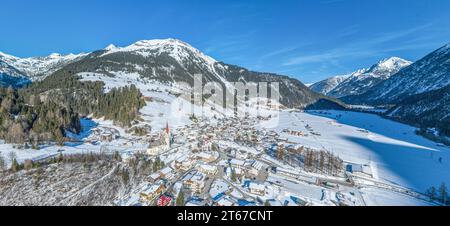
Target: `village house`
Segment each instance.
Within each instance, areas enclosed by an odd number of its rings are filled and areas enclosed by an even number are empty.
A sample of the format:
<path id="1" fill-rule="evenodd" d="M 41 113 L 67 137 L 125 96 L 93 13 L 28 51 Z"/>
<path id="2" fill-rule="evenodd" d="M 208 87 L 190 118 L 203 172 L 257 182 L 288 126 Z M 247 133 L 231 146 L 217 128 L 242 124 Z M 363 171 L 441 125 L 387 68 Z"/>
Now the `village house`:
<path id="1" fill-rule="evenodd" d="M 230 178 L 232 177 L 232 173 L 234 173 L 236 177 L 236 179 L 240 180 L 245 177 L 245 173 L 244 170 L 243 170 L 239 168 L 227 167 L 226 170 L 226 175 Z"/>
<path id="2" fill-rule="evenodd" d="M 154 173 L 150 175 L 149 176 L 148 178 L 149 182 L 154 183 L 159 180 L 161 179 L 161 174 L 157 172 L 155 173 Z"/>
<path id="3" fill-rule="evenodd" d="M 195 161 L 194 161 L 191 159 L 189 159 L 189 160 L 182 163 L 180 167 L 180 170 L 184 171 L 188 171 L 189 170 L 195 165 Z"/>
<path id="4" fill-rule="evenodd" d="M 157 156 L 169 150 L 169 147 L 166 145 L 162 143 L 158 140 L 156 141 L 154 141 L 149 144 L 149 148 L 147 149 L 146 153 L 151 156 Z"/>
<path id="5" fill-rule="evenodd" d="M 216 201 L 215 205 L 221 207 L 223 207 L 236 206 L 236 205 L 229 197 L 223 196 L 217 201 Z"/>
<path id="6" fill-rule="evenodd" d="M 105 142 L 112 142 L 112 141 L 117 139 L 120 137 L 120 133 L 115 129 L 111 128 L 102 127 L 100 128 L 96 128 L 92 129 L 93 139 Z"/>
<path id="7" fill-rule="evenodd" d="M 203 173 L 209 175 L 216 175 L 218 173 L 218 169 L 217 166 L 208 165 L 204 164 L 200 165 L 199 164 L 198 170 Z"/>
<path id="8" fill-rule="evenodd" d="M 203 152 L 196 154 L 198 160 L 200 160 L 204 162 L 208 163 L 216 161 L 219 157 L 219 154 L 216 152 Z"/>
<path id="9" fill-rule="evenodd" d="M 251 162 L 250 166 L 247 167 L 248 170 L 247 171 L 250 175 L 255 177 L 259 175 L 262 171 L 266 170 L 268 166 L 265 164 L 259 161 L 255 160 L 251 161 L 249 162 Z"/>
<path id="10" fill-rule="evenodd" d="M 198 194 L 202 193 L 205 186 L 205 180 L 206 178 L 204 174 L 200 172 L 196 172 L 198 173 L 188 175 L 185 179 L 184 181 L 184 185 L 188 188 L 194 193 Z"/>
<path id="11" fill-rule="evenodd" d="M 194 165 L 195 164 L 195 160 L 192 158 L 188 156 L 184 156 L 176 160 L 174 165 L 176 169 L 183 171 L 187 171 L 191 169 Z"/>
<path id="12" fill-rule="evenodd" d="M 356 164 L 349 163 L 346 167 L 346 171 L 353 174 L 356 174 L 364 176 L 373 177 L 372 169 L 371 169 L 370 165 Z"/>
<path id="13" fill-rule="evenodd" d="M 237 159 L 234 159 L 230 160 L 230 165 L 234 168 L 238 169 L 242 169 L 245 168 L 245 161 L 243 160 Z"/>
<path id="14" fill-rule="evenodd" d="M 166 179 L 171 179 L 173 176 L 173 172 L 172 168 L 168 167 L 165 168 L 159 171 L 159 173 L 161 176 L 161 178 Z"/>
<path id="15" fill-rule="evenodd" d="M 250 193 L 256 195 L 260 196 L 264 196 L 266 191 L 266 187 L 264 185 L 255 183 L 253 182 L 250 183 L 248 188 Z"/>
<path id="16" fill-rule="evenodd" d="M 190 158 L 186 155 L 181 156 L 183 157 L 177 158 L 174 162 L 174 167 L 177 169 L 179 169 L 181 166 L 183 162 L 188 161 L 188 158 Z"/>
<path id="17" fill-rule="evenodd" d="M 149 186 L 151 185 L 147 184 L 143 191 L 140 193 L 140 197 L 142 201 L 151 203 L 157 196 L 161 195 L 165 188 L 163 184 L 156 184 Z"/>
<path id="18" fill-rule="evenodd" d="M 157 206 L 169 206 L 172 202 L 173 198 L 168 196 L 163 195 L 160 197 L 159 198 L 157 202 Z"/>
<path id="19" fill-rule="evenodd" d="M 245 171 L 243 169 L 239 168 L 233 168 L 234 171 L 237 178 L 240 179 L 244 178 L 245 176 Z"/>
<path id="20" fill-rule="evenodd" d="M 159 171 L 159 173 L 161 176 L 161 178 L 165 179 L 169 179 L 169 180 L 173 178 L 174 174 L 173 173 L 173 169 L 169 168 L 171 167 L 167 167 Z"/>

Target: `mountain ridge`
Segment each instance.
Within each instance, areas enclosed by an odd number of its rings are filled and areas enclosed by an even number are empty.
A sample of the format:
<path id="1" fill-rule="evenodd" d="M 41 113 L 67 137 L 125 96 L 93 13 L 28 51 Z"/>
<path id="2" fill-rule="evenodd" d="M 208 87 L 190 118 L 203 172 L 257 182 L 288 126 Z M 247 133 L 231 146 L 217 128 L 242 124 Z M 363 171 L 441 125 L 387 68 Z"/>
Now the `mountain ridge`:
<path id="1" fill-rule="evenodd" d="M 383 81 L 389 79 L 393 75 L 413 63 L 398 57 L 391 57 L 382 60 L 368 68 L 364 68 L 343 76 L 336 76 L 326 79 L 314 84 L 311 88 L 314 91 L 336 98 L 342 98 L 348 96 L 361 94 Z"/>
<path id="2" fill-rule="evenodd" d="M 69 63 L 54 73 L 70 73 L 76 75 L 97 74 L 105 76 L 113 77 L 119 74 L 133 74 L 138 76 L 142 79 L 147 79 L 154 80 L 165 83 L 187 83 L 192 85 L 195 74 L 202 74 L 204 82 L 217 81 L 225 87 L 232 87 L 231 83 L 243 81 L 246 83 L 269 82 L 279 82 L 280 86 L 281 101 L 286 107 L 293 108 L 304 108 L 323 99 L 322 103 L 329 102 L 340 102 L 334 99 L 313 92 L 301 82 L 296 79 L 287 76 L 270 73 L 256 72 L 248 70 L 242 67 L 228 64 L 218 61 L 206 55 L 199 50 L 184 42 L 176 39 L 157 39 L 153 40 L 142 40 L 125 47 L 118 47 L 111 45 L 101 50 L 95 51 L 74 62 Z M 332 107 L 337 104 L 331 104 Z"/>
<path id="3" fill-rule="evenodd" d="M 17 71 L 19 73 L 13 74 L 8 75 L 16 77 L 22 76 L 23 77 L 28 77 L 32 81 L 42 79 L 71 62 L 78 60 L 87 55 L 86 53 L 62 55 L 58 53 L 53 53 L 47 56 L 43 56 L 22 58 L 14 56 L 1 52 L 0 53 L 0 61 Z"/>
<path id="4" fill-rule="evenodd" d="M 410 96 L 439 89 L 446 86 L 450 83 L 450 43 L 432 52 L 406 68 L 400 71 L 387 80 L 373 87 L 365 93 L 358 95 L 349 96 L 343 99 L 349 103 L 382 104 L 395 104 Z"/>

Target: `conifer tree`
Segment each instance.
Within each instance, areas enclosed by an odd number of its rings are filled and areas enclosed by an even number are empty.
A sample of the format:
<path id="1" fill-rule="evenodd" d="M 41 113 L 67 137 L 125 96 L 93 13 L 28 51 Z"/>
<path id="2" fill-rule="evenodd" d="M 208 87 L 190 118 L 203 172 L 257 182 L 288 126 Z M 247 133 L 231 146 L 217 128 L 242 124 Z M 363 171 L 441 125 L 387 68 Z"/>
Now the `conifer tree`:
<path id="1" fill-rule="evenodd" d="M 14 172 L 18 172 L 20 170 L 20 166 L 16 159 L 14 158 L 11 165 L 11 171 Z"/>
<path id="2" fill-rule="evenodd" d="M 2 171 L 6 169 L 6 161 L 1 153 L 0 154 L 0 171 Z"/>
<path id="3" fill-rule="evenodd" d="M 176 200 L 176 205 L 179 206 L 183 206 L 185 205 L 185 201 L 184 194 L 183 190 L 181 189 Z"/>
<path id="4" fill-rule="evenodd" d="M 445 183 L 442 183 L 439 188 L 439 196 L 440 200 L 443 204 L 447 204 L 448 198 L 448 193 L 447 188 Z"/>

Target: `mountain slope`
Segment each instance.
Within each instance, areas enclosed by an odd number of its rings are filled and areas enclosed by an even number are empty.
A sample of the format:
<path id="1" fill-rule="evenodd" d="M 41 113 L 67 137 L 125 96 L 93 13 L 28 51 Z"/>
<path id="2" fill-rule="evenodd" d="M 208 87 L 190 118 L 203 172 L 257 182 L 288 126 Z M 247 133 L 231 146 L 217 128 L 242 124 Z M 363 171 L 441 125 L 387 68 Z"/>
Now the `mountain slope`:
<path id="1" fill-rule="evenodd" d="M 392 58 L 385 59 L 379 62 L 368 69 L 362 69 L 355 72 L 347 76 L 345 80 L 342 81 L 329 91 L 325 94 L 333 97 L 340 98 L 345 97 L 351 95 L 358 95 L 364 93 L 381 82 L 387 80 L 394 74 L 398 72 L 412 63 L 408 61 L 397 57 L 390 57 Z"/>
<path id="2" fill-rule="evenodd" d="M 450 84 L 448 86 L 435 90 L 411 96 L 403 100 L 385 114 L 390 117 L 394 118 L 422 127 L 430 127 L 439 128 L 440 131 L 450 136 Z"/>
<path id="3" fill-rule="evenodd" d="M 0 60 L 0 87 L 9 87 L 7 86 L 19 87 L 26 84 L 30 82 L 29 78 L 22 74 L 22 73 L 12 66 Z"/>
<path id="4" fill-rule="evenodd" d="M 389 79 L 373 87 L 365 93 L 360 95 L 346 97 L 343 100 L 349 103 L 383 104 L 395 104 L 410 96 L 439 89 L 450 84 L 450 44 L 447 45 L 431 53 L 415 63 L 394 75 Z"/>

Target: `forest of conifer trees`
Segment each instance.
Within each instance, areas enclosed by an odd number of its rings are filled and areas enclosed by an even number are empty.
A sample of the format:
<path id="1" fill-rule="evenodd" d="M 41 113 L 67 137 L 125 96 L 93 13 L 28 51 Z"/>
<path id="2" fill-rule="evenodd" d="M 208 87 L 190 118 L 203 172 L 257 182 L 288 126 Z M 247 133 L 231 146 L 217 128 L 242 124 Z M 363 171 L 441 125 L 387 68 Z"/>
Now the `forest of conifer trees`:
<path id="1" fill-rule="evenodd" d="M 106 94 L 103 90 L 103 82 L 83 82 L 79 81 L 79 77 L 73 75 L 65 71 L 62 71 L 46 78 L 45 80 L 34 83 L 26 87 L 15 89 L 11 87 L 7 88 L 0 88 L 0 138 L 9 143 L 25 145 L 30 145 L 34 148 L 38 148 L 39 144 L 50 142 L 55 142 L 59 145 L 63 145 L 66 140 L 66 132 L 79 133 L 81 130 L 80 118 L 90 116 L 112 120 L 116 125 L 124 127 L 129 127 L 133 121 L 137 119 L 139 110 L 146 104 L 139 90 L 133 85 L 120 88 L 114 88 Z"/>

